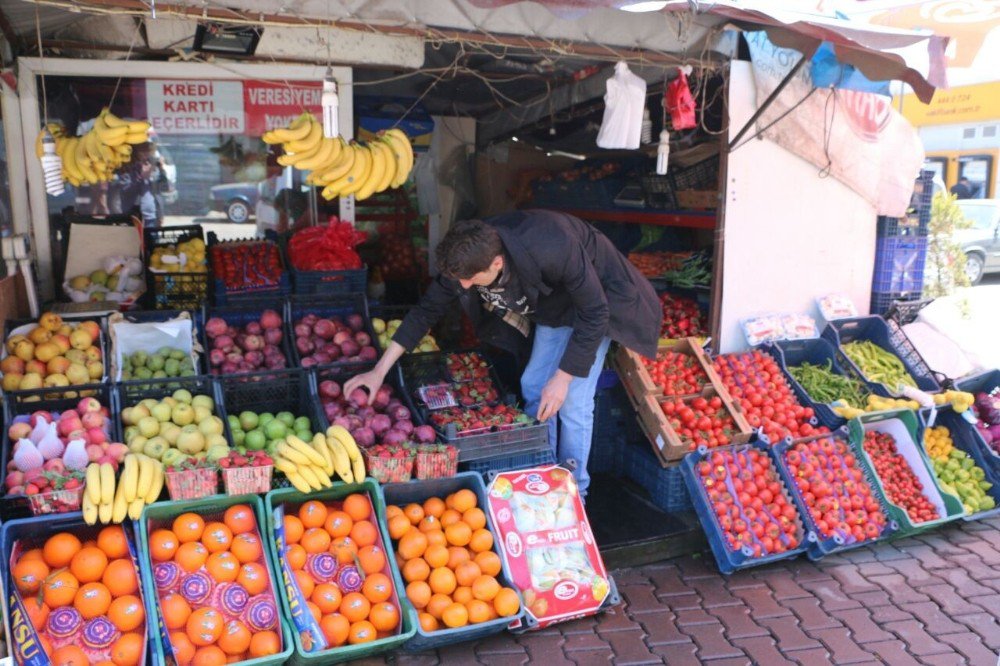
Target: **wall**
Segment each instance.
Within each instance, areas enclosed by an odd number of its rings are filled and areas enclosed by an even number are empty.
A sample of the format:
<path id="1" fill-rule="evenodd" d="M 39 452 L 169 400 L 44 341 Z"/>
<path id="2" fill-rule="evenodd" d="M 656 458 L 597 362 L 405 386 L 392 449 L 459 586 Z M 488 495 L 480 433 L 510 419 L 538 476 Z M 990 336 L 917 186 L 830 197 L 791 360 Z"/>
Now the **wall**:
<path id="1" fill-rule="evenodd" d="M 726 191 L 724 271 L 719 343 L 722 353 L 746 347 L 739 320 L 763 312 L 806 312 L 819 319 L 814 299 L 832 292 L 848 293 L 861 313 L 868 313 L 875 251 L 875 208 L 837 180 L 818 176 L 818 169 L 766 139 L 750 141 L 729 156 Z M 757 107 L 754 83 L 750 62 L 732 62 L 729 103 L 731 137 L 743 126 Z"/>

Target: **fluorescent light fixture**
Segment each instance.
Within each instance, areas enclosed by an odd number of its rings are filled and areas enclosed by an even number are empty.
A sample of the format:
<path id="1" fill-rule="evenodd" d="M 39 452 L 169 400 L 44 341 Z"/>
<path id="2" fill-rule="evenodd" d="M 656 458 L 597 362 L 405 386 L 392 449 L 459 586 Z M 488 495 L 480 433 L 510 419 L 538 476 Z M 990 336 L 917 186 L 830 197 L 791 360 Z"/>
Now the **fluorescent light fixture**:
<path id="1" fill-rule="evenodd" d="M 621 10 L 635 13 L 654 12 L 662 10 L 668 3 L 668 2 L 661 0 L 641 0 L 637 2 L 631 2 L 619 7 Z"/>
<path id="2" fill-rule="evenodd" d="M 556 156 L 560 156 L 569 158 L 580 161 L 584 161 L 587 159 L 586 156 L 579 154 L 571 153 L 559 150 L 555 150 L 546 153 L 549 157 Z"/>
<path id="3" fill-rule="evenodd" d="M 514 142 L 518 142 L 519 140 L 517 136 L 512 136 L 511 139 Z"/>

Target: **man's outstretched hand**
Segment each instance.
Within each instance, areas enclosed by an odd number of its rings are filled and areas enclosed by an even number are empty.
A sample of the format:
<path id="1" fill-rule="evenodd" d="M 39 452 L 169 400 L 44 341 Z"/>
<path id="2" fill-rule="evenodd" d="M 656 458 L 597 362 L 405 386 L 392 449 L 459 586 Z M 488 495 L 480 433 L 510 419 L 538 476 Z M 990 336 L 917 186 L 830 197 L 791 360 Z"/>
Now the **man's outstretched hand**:
<path id="1" fill-rule="evenodd" d="M 383 385 L 386 373 L 381 372 L 377 367 L 367 372 L 356 375 L 345 383 L 343 387 L 343 394 L 347 399 L 355 389 L 363 387 L 368 390 L 369 397 L 374 396 L 380 387 Z"/>
<path id="2" fill-rule="evenodd" d="M 573 376 L 561 370 L 557 370 L 544 387 L 541 394 L 539 407 L 537 417 L 539 421 L 545 421 L 549 418 L 555 416 L 564 403 Z"/>

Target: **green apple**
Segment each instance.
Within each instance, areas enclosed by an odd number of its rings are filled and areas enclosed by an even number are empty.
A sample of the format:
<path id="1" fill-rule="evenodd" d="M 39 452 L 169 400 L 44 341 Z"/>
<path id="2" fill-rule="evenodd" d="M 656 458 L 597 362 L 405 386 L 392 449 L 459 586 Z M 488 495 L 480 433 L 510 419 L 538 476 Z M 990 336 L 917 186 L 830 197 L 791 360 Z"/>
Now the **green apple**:
<path id="1" fill-rule="evenodd" d="M 290 427 L 297 432 L 300 431 L 310 431 L 312 426 L 309 418 L 304 416 L 300 416 L 294 420 Z"/>
<path id="2" fill-rule="evenodd" d="M 183 427 L 176 443 L 176 447 L 182 452 L 188 455 L 196 454 L 204 450 L 206 445 L 206 437 L 199 431 L 198 427 L 192 424 Z"/>
<path id="3" fill-rule="evenodd" d="M 137 434 L 131 438 L 127 438 L 128 446 L 131 453 L 144 453 L 144 447 L 148 440 L 146 437 Z"/>
<path id="4" fill-rule="evenodd" d="M 264 425 L 263 428 L 264 433 L 268 440 L 273 440 L 285 438 L 288 433 L 288 427 L 282 421 L 275 418 Z"/>
<path id="5" fill-rule="evenodd" d="M 238 428 L 231 428 L 231 433 L 233 440 L 234 444 L 238 446 L 242 446 L 244 442 L 246 434 L 242 429 Z"/>
<path id="6" fill-rule="evenodd" d="M 249 411 L 243 411 L 239 416 L 239 422 L 243 430 L 248 432 L 258 427 L 259 423 L 259 418 L 256 413 Z"/>
<path id="7" fill-rule="evenodd" d="M 214 410 L 214 400 L 210 397 L 206 395 L 197 395 L 193 397 L 191 402 L 192 406 L 196 407 L 200 406 L 206 408 L 211 411 Z"/>
<path id="8" fill-rule="evenodd" d="M 268 412 L 265 412 L 259 415 L 259 426 L 262 427 L 275 418 L 273 414 Z"/>
<path id="9" fill-rule="evenodd" d="M 160 431 L 159 435 L 167 441 L 169 445 L 174 446 L 181 432 L 181 427 L 174 423 L 169 422 L 161 425 Z"/>
<path id="10" fill-rule="evenodd" d="M 246 432 L 244 442 L 247 449 L 252 450 L 261 450 L 265 447 L 267 440 L 263 431 L 259 429 L 254 429 Z"/>
<path id="11" fill-rule="evenodd" d="M 193 397 L 189 390 L 183 389 L 177 389 L 172 395 L 173 398 L 179 402 L 191 405 L 193 401 Z"/>
<path id="12" fill-rule="evenodd" d="M 151 458 L 159 460 L 169 450 L 171 450 L 169 444 L 161 437 L 153 437 L 146 442 L 143 448 L 143 453 Z"/>
<path id="13" fill-rule="evenodd" d="M 233 415 L 227 415 L 227 420 L 230 430 L 242 429 L 242 425 L 237 417 Z"/>
<path id="14" fill-rule="evenodd" d="M 142 418 L 137 424 L 140 434 L 148 438 L 154 437 L 158 435 L 160 430 L 160 422 L 155 416 L 148 416 Z"/>
<path id="15" fill-rule="evenodd" d="M 309 443 L 313 437 L 313 433 L 309 430 L 299 430 L 295 432 L 296 436 L 303 441 Z"/>
<path id="16" fill-rule="evenodd" d="M 284 423 L 287 428 L 292 428 L 295 421 L 295 416 L 291 412 L 283 411 L 278 413 L 275 417 L 280 422 Z"/>
<path id="17" fill-rule="evenodd" d="M 224 431 L 224 425 L 220 417 L 214 416 L 210 416 L 210 417 L 198 423 L 197 427 L 206 438 L 214 434 L 222 435 Z"/>
<path id="18" fill-rule="evenodd" d="M 183 427 L 192 423 L 195 421 L 195 411 L 191 406 L 191 405 L 184 402 L 180 402 L 171 409 L 171 415 L 170 419 L 176 424 Z"/>
<path id="19" fill-rule="evenodd" d="M 178 463 L 184 460 L 186 457 L 179 449 L 172 448 L 165 451 L 162 456 L 161 461 L 165 466 L 170 466 Z"/>
<path id="20" fill-rule="evenodd" d="M 130 425 L 124 429 L 123 434 L 124 439 L 126 443 L 131 442 L 135 437 L 140 436 L 139 428 L 135 425 Z"/>
<path id="21" fill-rule="evenodd" d="M 163 423 L 171 420 L 172 409 L 170 405 L 165 402 L 160 402 L 151 409 L 151 413 L 152 417 L 156 418 L 159 422 Z"/>
<path id="22" fill-rule="evenodd" d="M 214 415 L 212 410 L 200 405 L 193 407 L 194 415 L 194 423 L 200 423 Z"/>

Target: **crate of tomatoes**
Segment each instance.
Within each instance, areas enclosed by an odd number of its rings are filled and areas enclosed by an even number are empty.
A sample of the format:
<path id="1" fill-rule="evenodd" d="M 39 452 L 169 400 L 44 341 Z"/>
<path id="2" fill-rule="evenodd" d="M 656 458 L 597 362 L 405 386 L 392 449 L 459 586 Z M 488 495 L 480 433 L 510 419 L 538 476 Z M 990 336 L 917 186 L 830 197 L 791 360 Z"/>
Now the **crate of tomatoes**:
<path id="1" fill-rule="evenodd" d="M 208 236 L 208 248 L 214 280 L 214 303 L 219 306 L 262 296 L 273 296 L 282 297 L 291 293 L 291 283 L 285 268 L 275 233 L 267 232 L 264 237 L 226 241 L 220 241 L 213 231 Z"/>
<path id="2" fill-rule="evenodd" d="M 659 396 L 683 396 L 699 394 L 706 386 L 721 387 L 721 382 L 703 348 L 695 338 L 684 338 L 679 340 L 660 344 L 655 359 L 649 359 L 618 344 L 612 354 L 612 362 L 628 391 L 634 396 L 654 395 Z"/>

